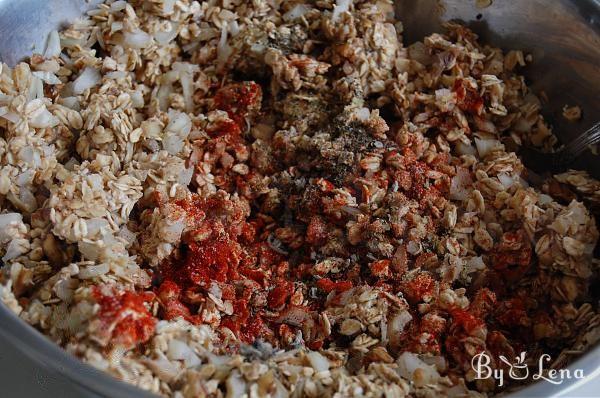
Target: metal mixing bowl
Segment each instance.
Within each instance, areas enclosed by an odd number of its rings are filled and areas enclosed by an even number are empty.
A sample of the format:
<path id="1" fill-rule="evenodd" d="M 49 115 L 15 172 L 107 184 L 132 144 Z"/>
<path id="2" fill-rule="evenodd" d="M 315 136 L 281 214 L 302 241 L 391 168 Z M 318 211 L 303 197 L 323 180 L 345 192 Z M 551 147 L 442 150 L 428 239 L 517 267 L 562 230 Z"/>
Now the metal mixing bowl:
<path id="1" fill-rule="evenodd" d="M 398 16 L 405 24 L 405 42 L 409 44 L 435 31 L 441 31 L 441 20 L 461 20 L 479 34 L 483 41 L 507 49 L 521 49 L 533 55 L 534 62 L 526 68 L 525 74 L 529 84 L 536 93 L 545 92 L 549 102 L 544 105 L 544 113 L 561 142 L 567 142 L 585 130 L 598 120 L 600 105 L 600 0 L 495 0 L 489 7 L 477 9 L 474 0 L 398 0 L 397 4 Z M 14 345 L 29 359 L 51 371 L 59 377 L 69 379 L 82 396 L 123 397 L 149 397 L 153 396 L 109 376 L 82 363 L 65 352 L 0 305 L 0 343 Z M 33 52 L 43 52 L 47 33 L 72 21 L 100 0 L 0 0 L 0 60 L 12 65 Z M 539 382 L 514 393 L 513 396 L 530 397 L 570 396 L 583 380 L 564 380 L 561 385 Z M 587 381 L 600 378 L 600 347 L 596 347 L 571 365 L 570 369 L 584 369 Z M 585 153 L 573 167 L 586 170 L 600 179 L 600 163 L 592 153 Z M 583 109 L 583 119 L 576 123 L 567 122 L 560 115 L 565 104 L 578 105 Z"/>

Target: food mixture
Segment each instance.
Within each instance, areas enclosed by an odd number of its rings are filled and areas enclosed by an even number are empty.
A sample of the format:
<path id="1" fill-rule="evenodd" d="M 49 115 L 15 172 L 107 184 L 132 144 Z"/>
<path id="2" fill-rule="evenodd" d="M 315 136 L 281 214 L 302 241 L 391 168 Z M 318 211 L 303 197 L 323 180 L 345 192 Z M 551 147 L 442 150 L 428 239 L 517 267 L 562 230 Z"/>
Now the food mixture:
<path id="1" fill-rule="evenodd" d="M 448 23 L 446 31 L 405 47 L 402 41 L 402 23 L 395 19 L 391 0 L 252 0 L 139 0 L 105 2 L 61 33 L 52 32 L 45 51 L 12 68 L 0 65 L 0 254 L 2 258 L 0 298 L 15 313 L 81 360 L 156 394 L 175 397 L 478 396 L 500 392 L 496 379 L 476 380 L 470 361 L 475 354 L 486 352 L 494 369 L 507 368 L 500 355 L 512 361 L 526 350 L 526 362 L 536 364 L 542 353 L 550 354 L 557 369 L 600 339 L 600 315 L 589 287 L 598 274 L 598 260 L 592 256 L 599 235 L 593 216 L 584 204 L 600 200 L 600 184 L 583 172 L 568 171 L 532 188 L 527 182 L 528 173 L 514 151 L 522 144 L 552 150 L 557 140 L 539 112 L 542 104 L 517 72 L 532 59 L 520 51 L 505 52 L 478 42 L 477 36 L 463 26 Z"/>

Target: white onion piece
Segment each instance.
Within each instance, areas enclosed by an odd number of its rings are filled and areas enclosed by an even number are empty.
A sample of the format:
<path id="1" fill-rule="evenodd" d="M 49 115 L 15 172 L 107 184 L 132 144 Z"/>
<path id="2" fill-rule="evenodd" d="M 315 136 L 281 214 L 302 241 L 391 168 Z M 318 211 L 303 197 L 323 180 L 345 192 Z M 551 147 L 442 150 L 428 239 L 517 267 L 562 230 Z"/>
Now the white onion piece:
<path id="1" fill-rule="evenodd" d="M 11 111 L 6 111 L 8 112 L 0 113 L 0 117 L 1 117 L 15 124 L 17 124 L 21 119 L 21 118 L 18 114 Z"/>
<path id="2" fill-rule="evenodd" d="M 176 2 L 176 0 L 163 0 L 163 7 L 162 11 L 164 15 L 167 15 L 172 13 L 174 9 L 174 6 Z"/>
<path id="3" fill-rule="evenodd" d="M 217 49 L 217 54 L 218 68 L 222 69 L 225 65 L 233 52 L 232 48 L 228 45 L 227 41 L 228 35 L 228 23 L 224 23 L 222 27 Z"/>
<path id="4" fill-rule="evenodd" d="M 352 0 L 337 0 L 333 11 L 332 18 L 332 22 L 336 22 L 339 18 L 341 14 L 350 10 L 350 5 L 352 4 Z"/>
<path id="5" fill-rule="evenodd" d="M 6 262 L 20 256 L 30 248 L 26 246 L 21 245 L 20 239 L 12 239 L 6 248 L 5 254 L 2 258 L 2 261 Z"/>
<path id="6" fill-rule="evenodd" d="M 459 155 L 473 155 L 473 156 L 477 154 L 477 150 L 471 145 L 468 145 L 460 141 L 456 144 L 456 150 Z"/>
<path id="7" fill-rule="evenodd" d="M 168 341 L 168 348 L 166 353 L 167 357 L 171 360 L 183 360 L 186 367 L 192 367 L 201 364 L 201 361 L 193 350 L 185 343 L 179 340 L 173 339 Z"/>
<path id="8" fill-rule="evenodd" d="M 13 223 L 18 223 L 22 221 L 22 214 L 18 213 L 3 213 L 5 214 L 0 214 L 0 229 L 4 229 L 5 228 L 9 225 Z"/>
<path id="9" fill-rule="evenodd" d="M 97 260 L 100 254 L 100 249 L 98 245 L 97 244 L 81 241 L 79 242 L 78 243 L 78 247 L 79 251 L 83 256 L 86 260 L 94 261 Z"/>
<path id="10" fill-rule="evenodd" d="M 232 37 L 236 37 L 239 33 L 240 32 L 240 28 L 238 23 L 237 20 L 234 20 L 229 23 L 229 30 L 232 36 Z"/>
<path id="11" fill-rule="evenodd" d="M 37 77 L 36 76 L 32 76 L 31 78 L 31 82 L 27 91 L 27 95 L 26 96 L 28 101 L 30 101 L 36 99 L 42 98 L 44 97 L 43 92 L 43 84 L 41 80 Z"/>
<path id="12" fill-rule="evenodd" d="M 81 279 L 89 279 L 103 275 L 109 272 L 110 268 L 109 264 L 105 263 L 97 265 L 89 265 L 80 269 L 78 276 Z"/>
<path id="13" fill-rule="evenodd" d="M 412 321 L 413 317 L 408 311 L 404 310 L 393 317 L 389 320 L 388 327 L 388 333 L 391 335 L 396 335 L 403 332 L 407 325 Z"/>
<path id="14" fill-rule="evenodd" d="M 8 105 L 12 102 L 13 96 L 10 96 L 6 94 L 0 93 L 0 105 Z M 1 69 L 0 67 L 0 71 L 1 73 Z"/>
<path id="15" fill-rule="evenodd" d="M 161 45 L 166 45 L 177 37 L 178 31 L 179 23 L 175 22 L 170 22 L 170 29 L 166 31 L 158 30 L 154 35 L 155 40 Z"/>
<path id="16" fill-rule="evenodd" d="M 124 32 L 124 40 L 123 44 L 127 47 L 136 49 L 140 49 L 145 48 L 152 44 L 152 40 L 153 40 L 152 36 L 145 32 L 140 29 L 130 32 Z"/>
<path id="17" fill-rule="evenodd" d="M 169 95 L 173 92 L 173 88 L 171 84 L 169 83 L 165 83 L 160 86 L 156 95 L 157 100 L 158 100 L 159 107 L 162 111 L 166 111 L 168 107 L 169 99 Z"/>
<path id="18" fill-rule="evenodd" d="M 140 91 L 134 91 L 130 93 L 131 98 L 133 107 L 136 108 L 143 108 L 145 104 L 144 98 L 142 92 Z"/>
<path id="19" fill-rule="evenodd" d="M 61 46 L 59 34 L 55 29 L 49 33 L 46 48 L 44 52 L 44 58 L 48 59 L 59 56 L 61 52 Z"/>
<path id="20" fill-rule="evenodd" d="M 73 93 L 77 95 L 82 94 L 86 90 L 95 86 L 100 83 L 101 79 L 100 72 L 96 69 L 92 67 L 86 67 L 83 71 L 75 80 L 72 87 Z"/>
<path id="21" fill-rule="evenodd" d="M 304 4 L 297 4 L 291 9 L 282 16 L 283 20 L 287 22 L 289 22 L 301 17 L 305 15 L 310 9 Z"/>
<path id="22" fill-rule="evenodd" d="M 180 369 L 176 365 L 176 364 L 170 361 L 159 351 L 158 352 L 159 358 L 155 360 L 146 359 L 142 359 L 142 362 L 156 374 L 159 379 L 168 383 L 169 382 L 176 378 L 179 373 Z"/>
<path id="23" fill-rule="evenodd" d="M 88 237 L 92 237 L 103 230 L 109 229 L 109 225 L 108 221 L 102 218 L 93 218 L 85 221 L 88 234 Z"/>
<path id="24" fill-rule="evenodd" d="M 110 5 L 110 9 L 112 12 L 116 12 L 124 10 L 126 8 L 127 2 L 123 0 L 117 0 Z"/>
<path id="25" fill-rule="evenodd" d="M 362 121 L 365 121 L 369 119 L 370 117 L 370 111 L 368 108 L 362 107 L 364 108 L 359 108 L 354 111 L 354 116 L 355 114 L 356 118 Z"/>
<path id="26" fill-rule="evenodd" d="M 316 351 L 312 351 L 307 354 L 307 356 L 309 361 L 311 365 L 315 370 L 317 372 L 323 372 L 329 370 L 330 363 L 329 362 L 323 355 Z"/>
<path id="27" fill-rule="evenodd" d="M 177 71 L 179 74 L 179 79 L 182 87 L 184 100 L 186 107 L 186 112 L 192 112 L 194 103 L 193 100 L 193 95 L 194 91 L 193 84 L 193 74 L 199 70 L 198 66 L 187 63 L 177 62 L 173 64 L 173 71 Z"/>
<path id="28" fill-rule="evenodd" d="M 484 159 L 486 155 L 495 150 L 501 149 L 503 146 L 500 141 L 493 139 L 483 139 L 475 138 L 475 143 L 480 157 Z"/>
<path id="29" fill-rule="evenodd" d="M 481 256 L 477 256 L 479 257 L 472 257 L 468 260 L 466 262 L 466 267 L 467 273 L 470 273 L 475 271 L 482 270 L 486 268 L 486 266 Z"/>
<path id="30" fill-rule="evenodd" d="M 44 82 L 51 85 L 60 84 L 62 83 L 60 79 L 53 73 L 44 71 L 36 71 L 32 72 L 32 76 L 33 75 L 40 79 Z"/>
<path id="31" fill-rule="evenodd" d="M 41 160 L 40 153 L 31 146 L 24 146 L 19 152 L 19 157 L 26 163 L 33 166 L 35 168 L 41 167 Z"/>
<path id="32" fill-rule="evenodd" d="M 184 143 L 181 137 L 173 133 L 169 133 L 164 136 L 162 143 L 163 147 L 169 154 L 174 155 L 178 153 L 183 149 Z"/>
<path id="33" fill-rule="evenodd" d="M 509 189 L 515 183 L 514 179 L 510 176 L 506 174 L 502 173 L 503 174 L 498 174 L 498 178 L 501 183 L 504 187 L 505 189 Z"/>
<path id="34" fill-rule="evenodd" d="M 414 354 L 409 352 L 403 352 L 397 360 L 398 366 L 399 364 L 398 371 L 402 377 L 408 380 L 413 380 L 415 371 L 418 369 L 422 370 L 423 381 L 422 385 L 435 383 L 440 377 L 440 375 L 434 367 L 425 363 Z"/>
<path id="35" fill-rule="evenodd" d="M 191 167 L 187 169 L 185 169 L 179 174 L 178 179 L 178 183 L 185 186 L 189 185 L 191 181 L 193 174 L 194 169 L 195 168 Z"/>
<path id="36" fill-rule="evenodd" d="M 167 132 L 175 133 L 183 139 L 187 138 L 191 130 L 192 124 L 191 120 L 187 114 L 182 112 L 170 111 L 168 117 L 169 115 L 169 122 L 166 128 Z"/>
<path id="37" fill-rule="evenodd" d="M 25 111 L 30 126 L 36 128 L 42 128 L 53 127 L 57 125 L 60 121 L 53 114 L 48 111 L 42 99 L 34 99 L 28 103 L 25 107 Z"/>
<path id="38" fill-rule="evenodd" d="M 78 111 L 80 110 L 80 105 L 78 100 L 77 97 L 64 97 L 60 99 L 59 103 L 64 106 L 71 109 Z"/>
<path id="39" fill-rule="evenodd" d="M 544 194 L 540 194 L 539 197 L 539 203 L 540 205 L 544 205 L 552 203 L 553 201 L 552 197 L 548 195 Z"/>
<path id="40" fill-rule="evenodd" d="M 230 374 L 225 383 L 226 389 L 226 398 L 238 398 L 243 396 L 247 396 L 246 389 L 246 384 L 244 380 L 241 376 L 238 370 L 233 370 Z"/>
<path id="41" fill-rule="evenodd" d="M 116 21 L 111 24 L 111 33 L 114 33 L 122 30 L 124 26 L 122 22 L 118 21 Z"/>
<path id="42" fill-rule="evenodd" d="M 450 199 L 455 200 L 464 200 L 468 199 L 470 194 L 472 182 L 469 170 L 464 168 L 460 167 L 457 169 L 457 173 L 452 179 L 450 189 Z"/>
<path id="43" fill-rule="evenodd" d="M 78 282 L 70 278 L 60 280 L 54 285 L 53 290 L 58 298 L 68 303 L 72 300 L 73 295 L 74 291 L 71 285 L 75 284 Z"/>

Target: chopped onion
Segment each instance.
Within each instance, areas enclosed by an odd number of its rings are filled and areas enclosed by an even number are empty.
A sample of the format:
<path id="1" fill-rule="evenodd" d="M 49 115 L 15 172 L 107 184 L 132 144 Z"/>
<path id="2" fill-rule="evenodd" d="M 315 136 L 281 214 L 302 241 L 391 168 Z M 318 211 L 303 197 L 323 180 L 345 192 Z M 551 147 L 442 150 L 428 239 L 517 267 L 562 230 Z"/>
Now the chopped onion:
<path id="1" fill-rule="evenodd" d="M 506 174 L 502 173 L 503 174 L 498 174 L 498 178 L 499 180 L 505 188 L 505 189 L 509 189 L 515 183 L 514 179 L 510 176 Z"/>
<path id="2" fill-rule="evenodd" d="M 152 36 L 145 32 L 140 29 L 130 32 L 124 32 L 124 40 L 123 44 L 127 47 L 136 49 L 140 49 L 145 48 L 152 44 L 152 40 L 153 40 Z"/>
<path id="3" fill-rule="evenodd" d="M 402 377 L 408 380 L 415 380 L 414 374 L 417 369 L 419 369 L 423 372 L 422 375 L 424 379 L 420 385 L 431 384 L 435 383 L 440 377 L 440 375 L 434 367 L 423 362 L 417 355 L 409 352 L 403 352 L 397 360 L 398 366 L 399 364 L 398 371 Z"/>
<path id="4" fill-rule="evenodd" d="M 156 375 L 160 379 L 168 383 L 169 382 L 176 378 L 180 370 L 175 363 L 170 361 L 166 358 L 162 352 L 158 351 L 159 358 L 155 360 L 146 359 L 142 359 L 142 362 L 152 370 Z"/>
<path id="5" fill-rule="evenodd" d="M 93 219 L 86 220 L 86 226 L 88 234 L 87 233 L 88 237 L 92 237 L 94 236 L 99 232 L 101 233 L 103 229 L 108 229 L 109 225 L 108 221 L 102 218 L 91 218 Z"/>
<path id="6" fill-rule="evenodd" d="M 176 134 L 183 139 L 187 138 L 191 130 L 192 124 L 191 120 L 186 113 L 174 111 L 170 111 L 168 115 L 169 117 L 169 122 L 166 128 L 166 131 Z"/>
<path id="7" fill-rule="evenodd" d="M 480 157 L 484 159 L 486 155 L 495 150 L 501 149 L 503 146 L 500 141 L 493 139 L 483 139 L 475 138 L 475 143 Z"/>
<path id="8" fill-rule="evenodd" d="M 310 9 L 307 5 L 303 4 L 297 4 L 282 16 L 283 20 L 287 22 L 290 22 L 305 15 Z"/>
<path id="9" fill-rule="evenodd" d="M 9 112 L 7 106 L 2 106 L 4 107 L 0 107 L 0 117 L 1 117 Z"/>
<path id="10" fill-rule="evenodd" d="M 226 398 L 237 398 L 248 395 L 246 392 L 246 383 L 237 370 L 233 370 L 230 374 L 225 383 L 226 389 Z"/>
<path id="11" fill-rule="evenodd" d="M 31 82 L 27 92 L 27 100 L 30 101 L 36 99 L 42 98 L 44 97 L 42 80 L 35 76 L 31 76 Z"/>
<path id="12" fill-rule="evenodd" d="M 49 33 L 46 48 L 44 52 L 44 58 L 48 59 L 59 56 L 61 52 L 61 46 L 59 34 L 55 29 Z"/>
<path id="13" fill-rule="evenodd" d="M 539 197 L 539 203 L 542 205 L 544 205 L 552 203 L 553 201 L 552 197 L 548 195 L 544 194 L 540 194 Z"/>
<path id="14" fill-rule="evenodd" d="M 69 277 L 68 279 L 61 279 L 54 285 L 53 290 L 56 294 L 56 296 L 67 303 L 71 301 L 73 296 L 74 291 L 72 285 L 77 283 L 77 281 Z"/>
<path id="15" fill-rule="evenodd" d="M 159 29 L 154 35 L 155 40 L 161 45 L 166 45 L 177 37 L 178 31 L 179 23 L 175 22 L 170 22 L 169 24 L 170 30 L 164 31 Z"/>
<path id="16" fill-rule="evenodd" d="M 60 84 L 62 83 L 60 79 L 53 73 L 44 71 L 36 71 L 32 72 L 32 74 L 44 82 L 51 85 Z"/>
<path id="17" fill-rule="evenodd" d="M 177 62 L 173 64 L 173 71 L 177 71 L 179 74 L 179 79 L 182 87 L 184 100 L 186 107 L 186 112 L 192 112 L 194 103 L 192 99 L 194 90 L 193 85 L 193 74 L 200 69 L 199 67 L 189 63 Z"/>
<path id="18" fill-rule="evenodd" d="M 53 114 L 48 111 L 43 100 L 41 99 L 34 99 L 28 103 L 25 107 L 25 111 L 30 126 L 36 128 L 42 128 L 53 127 L 57 125 L 60 121 Z"/>
<path id="19" fill-rule="evenodd" d="M 455 200 L 465 200 L 469 198 L 470 190 L 471 184 L 472 186 L 472 181 L 469 170 L 465 168 L 459 167 L 457 169 L 457 173 L 452 179 L 450 189 L 450 199 Z"/>
<path id="20" fill-rule="evenodd" d="M 220 41 L 219 39 L 217 50 L 217 54 L 218 68 L 222 69 L 225 65 L 233 52 L 232 48 L 228 45 L 227 41 L 228 35 L 228 23 L 224 23 L 221 30 Z"/>
<path id="21" fill-rule="evenodd" d="M 122 22 L 118 21 L 116 21 L 111 24 L 111 33 L 114 33 L 122 30 L 124 26 Z"/>
<path id="22" fill-rule="evenodd" d="M 179 175 L 178 179 L 178 183 L 187 187 L 190 183 L 193 175 L 194 169 L 193 167 L 189 167 L 191 168 L 184 169 Z"/>
<path id="23" fill-rule="evenodd" d="M 447 369 L 447 365 L 446 360 L 443 356 L 439 355 L 436 356 L 424 357 L 422 359 L 426 364 L 435 366 L 438 371 L 444 371 Z"/>
<path id="24" fill-rule="evenodd" d="M 176 2 L 176 0 L 163 0 L 163 7 L 162 11 L 164 15 L 167 15 L 172 13 L 174 9 L 174 6 Z"/>
<path id="25" fill-rule="evenodd" d="M 477 150 L 471 145 L 467 145 L 461 141 L 457 141 L 459 142 L 456 145 L 456 150 L 459 155 L 473 155 L 473 156 L 477 154 Z"/>
<path id="26" fill-rule="evenodd" d="M 477 256 L 479 257 L 472 257 L 468 260 L 467 260 L 465 266 L 466 264 L 467 273 L 470 273 L 475 271 L 482 270 L 486 268 L 486 266 L 481 256 Z"/>
<path id="27" fill-rule="evenodd" d="M 350 10 L 350 5 L 352 4 L 352 0 L 337 0 L 335 5 L 334 8 L 332 16 L 332 22 L 336 22 L 339 18 L 342 13 L 347 12 Z"/>
<path id="28" fill-rule="evenodd" d="M 168 348 L 166 353 L 167 357 L 171 360 L 183 360 L 186 367 L 193 367 L 201 364 L 201 361 L 194 351 L 189 347 L 189 345 L 179 340 L 171 339 L 168 343 Z"/>
<path id="29" fill-rule="evenodd" d="M 97 265 L 89 265 L 80 269 L 78 276 L 81 279 L 89 279 L 103 275 L 109 272 L 110 268 L 109 263 L 105 263 Z"/>
<path id="30" fill-rule="evenodd" d="M 5 229 L 12 224 L 17 224 L 21 222 L 22 222 L 22 214 L 18 213 L 3 213 L 5 214 L 0 214 L 0 230 L 4 230 Z"/>
<path id="31" fill-rule="evenodd" d="M 144 107 L 145 103 L 143 95 L 141 91 L 134 91 L 130 93 L 131 98 L 133 107 L 136 108 L 140 108 Z"/>
<path id="32" fill-rule="evenodd" d="M 33 146 L 24 146 L 19 152 L 19 156 L 22 160 L 35 168 L 41 167 L 41 157 L 39 151 L 35 150 Z"/>
<path id="33" fill-rule="evenodd" d="M 101 79 L 100 72 L 96 69 L 92 67 L 86 67 L 83 71 L 73 82 L 73 87 L 72 87 L 74 94 L 78 95 L 83 93 L 86 90 L 95 86 L 100 83 Z"/>
<path id="34" fill-rule="evenodd" d="M 59 100 L 59 104 L 76 111 L 80 111 L 80 107 L 79 100 L 75 97 L 64 97 Z"/>
<path id="35" fill-rule="evenodd" d="M 0 105 L 8 105 L 12 102 L 13 96 L 10 96 L 6 94 L 0 93 Z"/>
<path id="36" fill-rule="evenodd" d="M 130 245 L 134 243 L 136 239 L 136 233 L 132 232 L 126 225 L 123 225 L 120 229 L 117 235 Z"/>
<path id="37" fill-rule="evenodd" d="M 307 355 L 309 362 L 316 372 L 323 372 L 329 370 L 330 363 L 329 362 L 323 355 L 316 351 L 312 351 L 307 354 Z"/>
<path id="38" fill-rule="evenodd" d="M 361 121 L 367 121 L 370 117 L 370 111 L 368 108 L 362 107 L 364 108 L 359 108 L 354 111 L 354 115 L 357 116 L 355 117 Z"/>
<path id="39" fill-rule="evenodd" d="M 418 62 L 423 65 L 430 65 L 433 61 L 433 59 L 424 43 L 422 42 L 416 42 L 408 47 L 408 54 L 410 59 Z"/>
<path id="40" fill-rule="evenodd" d="M 2 258 L 2 261 L 6 262 L 20 256 L 25 252 L 28 251 L 28 247 L 21 244 L 20 239 L 12 239 L 6 248 L 5 254 Z"/>
<path id="41" fill-rule="evenodd" d="M 182 150 L 184 145 L 184 141 L 178 135 L 174 134 L 168 134 L 163 138 L 162 143 L 163 149 L 167 151 L 169 154 L 173 155 L 177 154 Z"/>
<path id="42" fill-rule="evenodd" d="M 110 5 L 110 9 L 112 12 L 116 12 L 124 10 L 126 8 L 127 2 L 123 0 L 117 0 Z"/>
<path id="43" fill-rule="evenodd" d="M 412 319 L 412 315 L 408 311 L 404 310 L 391 318 L 388 324 L 388 331 L 387 331 L 390 336 L 397 336 L 404 331 L 405 328 Z"/>
<path id="44" fill-rule="evenodd" d="M 230 22 L 229 26 L 229 30 L 232 36 L 232 37 L 236 37 L 239 33 L 240 32 L 240 28 L 238 22 L 235 20 L 234 20 Z"/>

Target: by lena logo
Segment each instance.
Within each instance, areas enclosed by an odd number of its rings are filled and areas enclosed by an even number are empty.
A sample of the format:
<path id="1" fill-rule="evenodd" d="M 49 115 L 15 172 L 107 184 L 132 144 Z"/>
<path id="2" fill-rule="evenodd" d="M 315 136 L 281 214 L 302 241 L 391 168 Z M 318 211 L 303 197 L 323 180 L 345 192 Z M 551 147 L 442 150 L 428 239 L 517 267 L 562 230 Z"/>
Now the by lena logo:
<path id="1" fill-rule="evenodd" d="M 568 369 L 547 369 L 548 363 L 552 360 L 549 354 L 543 354 L 539 359 L 536 370 L 530 373 L 529 367 L 525 362 L 526 356 L 526 352 L 521 352 L 513 361 L 500 354 L 499 359 L 508 369 L 507 375 L 505 368 L 492 368 L 490 356 L 486 352 L 481 352 L 472 358 L 471 365 L 476 374 L 475 379 L 487 379 L 492 378 L 497 381 L 499 387 L 504 386 L 507 377 L 513 380 L 525 380 L 531 377 L 532 380 L 543 380 L 556 385 L 562 384 L 565 380 L 574 379 L 583 379 L 585 376 L 582 369 L 576 369 L 572 371 Z"/>

